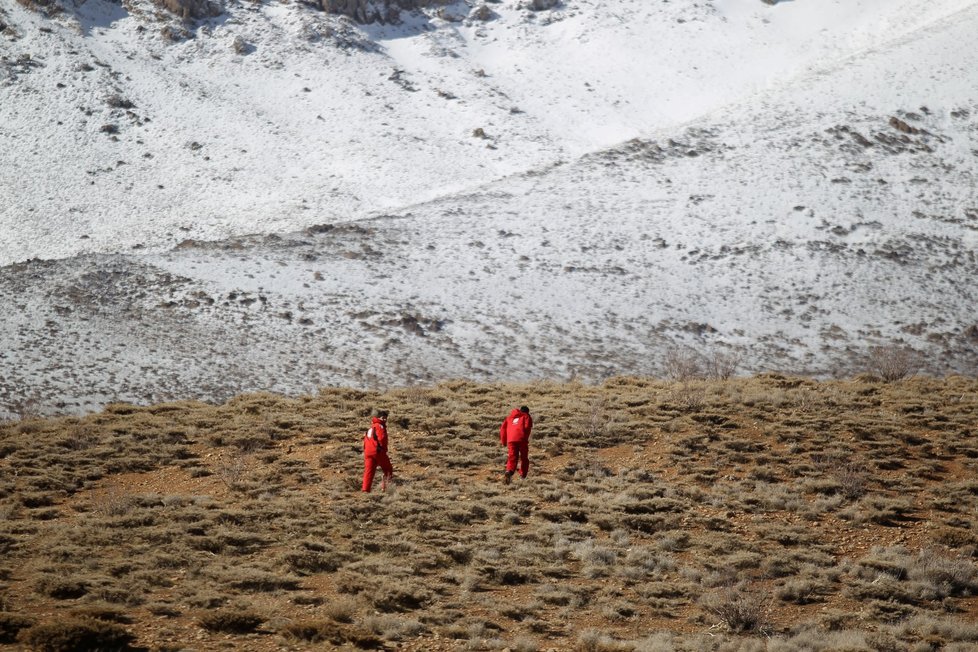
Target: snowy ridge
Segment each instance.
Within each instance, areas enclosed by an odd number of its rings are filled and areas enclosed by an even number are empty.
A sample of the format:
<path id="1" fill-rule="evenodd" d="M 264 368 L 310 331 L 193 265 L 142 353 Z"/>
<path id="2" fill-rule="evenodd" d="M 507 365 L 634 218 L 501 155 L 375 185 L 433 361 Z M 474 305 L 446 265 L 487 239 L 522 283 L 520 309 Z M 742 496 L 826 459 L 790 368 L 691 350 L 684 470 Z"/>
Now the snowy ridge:
<path id="1" fill-rule="evenodd" d="M 354 26 L 296 4 L 230 7 L 227 17 L 199 26 L 197 39 L 165 46 L 136 11 L 90 0 L 82 5 L 79 39 L 2 85 L 0 182 L 10 199 L 0 211 L 4 263 L 40 255 L 65 260 L 8 265 L 0 271 L 0 288 L 17 309 L 1 321 L 0 385 L 10 411 L 29 403 L 45 410 L 89 409 L 110 400 L 150 401 L 182 396 L 221 398 L 242 390 L 310 391 L 321 384 L 401 384 L 461 376 L 492 380 L 658 372 L 669 347 L 740 351 L 750 372 L 771 369 L 831 375 L 859 370 L 867 345 L 898 339 L 926 353 L 929 372 L 976 372 L 972 286 L 978 225 L 978 101 L 970 36 L 978 26 L 978 3 L 947 0 L 915 11 L 911 2 L 746 3 L 565 2 L 560 10 L 531 13 L 504 2 L 489 23 L 414 15 L 401 26 Z M 24 33 L 11 46 L 29 50 L 41 19 L 16 6 L 5 9 Z M 70 104 L 93 106 L 114 94 L 133 103 L 132 109 L 100 106 L 90 117 Z M 72 68 L 88 55 L 109 67 L 85 72 Z M 228 46 L 236 34 L 253 49 L 242 55 Z M 119 125 L 118 140 L 98 130 L 109 119 Z M 58 75 L 69 75 L 73 84 L 54 91 Z M 57 29 L 70 34 L 73 19 L 62 18 Z"/>

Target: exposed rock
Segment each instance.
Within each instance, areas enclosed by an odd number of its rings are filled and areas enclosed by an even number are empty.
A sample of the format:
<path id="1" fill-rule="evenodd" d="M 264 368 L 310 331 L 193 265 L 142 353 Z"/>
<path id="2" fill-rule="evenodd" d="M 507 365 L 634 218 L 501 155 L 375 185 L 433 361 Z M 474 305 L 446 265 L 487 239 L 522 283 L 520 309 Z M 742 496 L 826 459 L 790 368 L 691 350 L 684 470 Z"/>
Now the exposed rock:
<path id="1" fill-rule="evenodd" d="M 915 134 L 920 133 L 920 130 L 911 126 L 902 120 L 894 116 L 890 118 L 889 125 L 897 130 L 907 134 Z"/>
<path id="2" fill-rule="evenodd" d="M 532 11 L 542 11 L 552 9 L 560 4 L 560 0 L 528 0 L 521 6 Z"/>
<path id="3" fill-rule="evenodd" d="M 232 49 L 238 54 L 242 55 L 247 54 L 253 50 L 252 46 L 245 41 L 240 35 L 234 37 L 232 44 Z"/>
<path id="4" fill-rule="evenodd" d="M 344 15 L 359 23 L 367 23 L 380 22 L 395 23 L 399 21 L 402 9 L 407 11 L 434 6 L 442 6 L 451 4 L 453 0 L 320 0 L 321 6 L 326 13 Z"/>
<path id="5" fill-rule="evenodd" d="M 438 18 L 447 22 L 459 22 L 463 20 L 465 16 L 458 14 L 446 7 L 438 9 L 437 14 Z"/>
<path id="6" fill-rule="evenodd" d="M 182 26 L 165 25 L 161 28 L 160 32 L 164 39 L 175 42 L 192 38 L 193 34 L 188 30 Z"/>
<path id="7" fill-rule="evenodd" d="M 221 15 L 224 10 L 223 2 L 216 0 L 153 0 L 156 4 L 185 19 L 197 19 L 215 17 Z"/>
<path id="8" fill-rule="evenodd" d="M 485 22 L 491 20 L 493 17 L 493 11 L 485 4 L 480 4 L 472 10 L 469 16 L 470 19 Z"/>

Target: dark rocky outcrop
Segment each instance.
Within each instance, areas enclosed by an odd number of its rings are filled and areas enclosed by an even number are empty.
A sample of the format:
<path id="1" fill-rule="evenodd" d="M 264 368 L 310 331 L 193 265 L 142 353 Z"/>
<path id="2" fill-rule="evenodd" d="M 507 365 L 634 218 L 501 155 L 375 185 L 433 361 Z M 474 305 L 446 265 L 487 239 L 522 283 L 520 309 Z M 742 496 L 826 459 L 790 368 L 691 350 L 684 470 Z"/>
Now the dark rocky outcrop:
<path id="1" fill-rule="evenodd" d="M 534 11 L 543 11 L 554 8 L 560 4 L 560 0 L 529 0 L 523 4 L 524 8 Z"/>
<path id="2" fill-rule="evenodd" d="M 328 13 L 344 15 L 359 23 L 387 22 L 392 23 L 399 22 L 401 10 L 407 11 L 429 7 L 451 4 L 452 0 L 320 0 L 322 8 Z"/>
<path id="3" fill-rule="evenodd" d="M 168 10 L 184 19 L 198 19 L 215 17 L 220 15 L 224 11 L 223 2 L 216 0 L 153 0 L 157 5 Z"/>

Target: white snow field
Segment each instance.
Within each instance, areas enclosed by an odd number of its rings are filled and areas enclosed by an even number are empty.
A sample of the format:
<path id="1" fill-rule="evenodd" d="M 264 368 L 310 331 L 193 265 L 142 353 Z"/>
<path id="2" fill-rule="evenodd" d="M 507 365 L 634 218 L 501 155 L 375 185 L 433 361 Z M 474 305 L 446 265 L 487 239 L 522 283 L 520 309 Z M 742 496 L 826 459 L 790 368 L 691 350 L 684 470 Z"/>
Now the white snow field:
<path id="1" fill-rule="evenodd" d="M 0 413 L 88 411 L 112 400 L 143 402 L 188 397 L 217 400 L 243 390 L 312 391 L 323 384 L 396 385 L 459 377 L 496 381 L 662 373 L 663 358 L 676 347 L 741 354 L 744 370 L 839 375 L 864 370 L 868 346 L 895 343 L 917 349 L 928 373 L 976 373 L 978 329 L 972 280 L 978 270 L 978 47 L 978 0 L 718 1 L 565 0 L 552 10 L 533 12 L 510 0 L 490 4 L 491 21 L 470 19 L 471 2 L 403 14 L 401 25 L 358 25 L 300 2 L 230 3 L 220 18 L 184 24 L 144 0 L 70 2 L 54 17 L 0 0 L 0 275 Z M 163 29 L 193 37 L 172 41 Z"/>

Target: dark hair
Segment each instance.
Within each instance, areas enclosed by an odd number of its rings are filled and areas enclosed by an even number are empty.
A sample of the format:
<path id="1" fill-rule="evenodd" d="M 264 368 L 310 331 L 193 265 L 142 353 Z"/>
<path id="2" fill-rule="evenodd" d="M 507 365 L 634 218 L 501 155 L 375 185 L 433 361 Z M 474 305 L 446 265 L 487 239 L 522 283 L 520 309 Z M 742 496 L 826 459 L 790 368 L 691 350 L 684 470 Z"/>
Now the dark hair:
<path id="1" fill-rule="evenodd" d="M 371 417 L 382 418 L 388 418 L 388 411 L 374 408 L 371 412 Z"/>
<path id="2" fill-rule="evenodd" d="M 529 414 L 529 408 L 526 406 L 521 406 L 519 409 L 520 412 L 524 413 Z"/>

